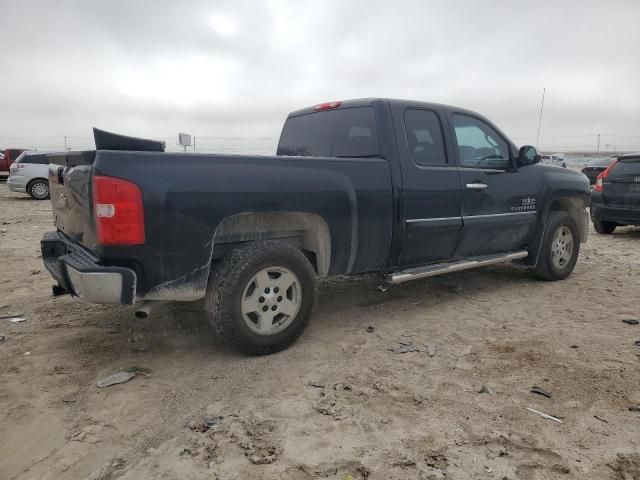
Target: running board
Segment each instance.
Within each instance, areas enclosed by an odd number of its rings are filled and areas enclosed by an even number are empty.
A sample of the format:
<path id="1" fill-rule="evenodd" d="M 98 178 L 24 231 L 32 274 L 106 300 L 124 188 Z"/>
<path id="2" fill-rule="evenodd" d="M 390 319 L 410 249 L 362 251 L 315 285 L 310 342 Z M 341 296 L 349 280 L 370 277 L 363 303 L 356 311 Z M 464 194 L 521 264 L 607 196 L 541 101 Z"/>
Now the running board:
<path id="1" fill-rule="evenodd" d="M 517 251 L 502 254 L 473 257 L 458 261 L 452 262 L 433 264 L 394 272 L 388 275 L 387 280 L 393 284 L 399 284 L 407 281 L 435 276 L 458 271 L 512 261 L 524 258 L 528 256 L 528 251 Z"/>

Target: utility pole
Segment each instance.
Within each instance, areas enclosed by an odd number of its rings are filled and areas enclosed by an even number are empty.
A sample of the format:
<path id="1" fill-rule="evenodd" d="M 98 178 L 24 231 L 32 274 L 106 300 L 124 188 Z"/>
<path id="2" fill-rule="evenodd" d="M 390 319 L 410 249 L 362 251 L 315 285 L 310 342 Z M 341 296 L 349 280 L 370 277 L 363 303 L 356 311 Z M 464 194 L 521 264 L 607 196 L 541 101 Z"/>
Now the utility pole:
<path id="1" fill-rule="evenodd" d="M 597 153 L 599 153 L 600 145 L 600 139 L 601 135 L 599 133 L 597 136 Z"/>
<path id="2" fill-rule="evenodd" d="M 196 138 L 194 135 L 193 140 L 193 151 L 195 154 L 196 150 Z"/>
<path id="3" fill-rule="evenodd" d="M 536 141 L 536 149 L 538 148 L 539 142 L 540 133 L 542 116 L 543 113 L 544 103 L 546 88 L 543 88 L 541 106 L 540 110 L 539 119 L 538 129 Z"/>
<path id="4" fill-rule="evenodd" d="M 64 149 L 66 153 L 67 151 L 67 136 L 64 136 Z"/>

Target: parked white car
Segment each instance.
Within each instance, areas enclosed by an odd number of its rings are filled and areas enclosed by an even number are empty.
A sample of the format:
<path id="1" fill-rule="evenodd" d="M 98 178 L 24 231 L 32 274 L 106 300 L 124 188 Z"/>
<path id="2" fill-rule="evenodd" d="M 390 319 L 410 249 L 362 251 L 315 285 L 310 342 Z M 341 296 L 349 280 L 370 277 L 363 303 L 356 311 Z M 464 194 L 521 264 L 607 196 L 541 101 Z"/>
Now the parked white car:
<path id="1" fill-rule="evenodd" d="M 34 151 L 27 151 L 22 153 L 10 167 L 9 171 L 10 173 L 7 183 L 10 190 L 14 192 L 25 193 L 29 194 L 33 198 L 39 200 L 44 200 L 50 198 L 50 193 L 48 179 L 49 162 L 45 152 Z"/>
<path id="2" fill-rule="evenodd" d="M 549 165 L 560 166 L 558 167 L 566 168 L 567 166 L 563 153 L 558 153 L 552 154 L 541 155 L 541 163 Z"/>

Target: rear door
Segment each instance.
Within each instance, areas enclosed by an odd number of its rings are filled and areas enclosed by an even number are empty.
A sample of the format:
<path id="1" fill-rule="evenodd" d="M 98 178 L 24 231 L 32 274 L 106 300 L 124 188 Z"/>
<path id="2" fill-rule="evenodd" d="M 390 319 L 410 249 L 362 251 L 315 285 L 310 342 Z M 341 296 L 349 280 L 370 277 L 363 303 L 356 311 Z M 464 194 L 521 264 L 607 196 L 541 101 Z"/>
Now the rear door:
<path id="1" fill-rule="evenodd" d="M 614 207 L 629 208 L 640 208 L 640 155 L 639 157 L 621 158 L 618 161 L 611 169 L 609 173 L 603 182 L 603 197 L 606 205 Z"/>
<path id="2" fill-rule="evenodd" d="M 523 249 L 530 241 L 535 233 L 536 218 L 539 202 L 536 182 L 530 181 L 527 177 L 527 168 L 513 169 L 511 149 L 508 141 L 491 125 L 483 119 L 468 114 L 453 113 L 450 118 L 459 166 L 462 189 L 462 214 L 463 226 L 460 243 L 456 252 L 458 256 L 467 257 L 519 250 Z"/>
<path id="3" fill-rule="evenodd" d="M 426 108 L 398 105 L 392 108 L 402 175 L 402 214 L 404 222 L 404 238 L 398 265 L 407 266 L 447 260 L 453 257 L 462 227 L 460 181 L 452 150 L 446 148 L 444 123 L 439 112 Z"/>

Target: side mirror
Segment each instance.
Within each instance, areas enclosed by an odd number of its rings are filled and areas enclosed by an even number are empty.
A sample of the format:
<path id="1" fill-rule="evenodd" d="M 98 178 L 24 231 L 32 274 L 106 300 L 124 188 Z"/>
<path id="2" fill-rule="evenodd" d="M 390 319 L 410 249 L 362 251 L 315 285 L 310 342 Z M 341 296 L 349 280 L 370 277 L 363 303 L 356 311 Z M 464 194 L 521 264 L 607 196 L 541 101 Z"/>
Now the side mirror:
<path id="1" fill-rule="evenodd" d="M 519 151 L 517 162 L 519 166 L 523 166 L 532 165 L 536 163 L 540 162 L 540 156 L 537 152 L 536 148 L 529 145 L 527 145 L 520 148 Z"/>

